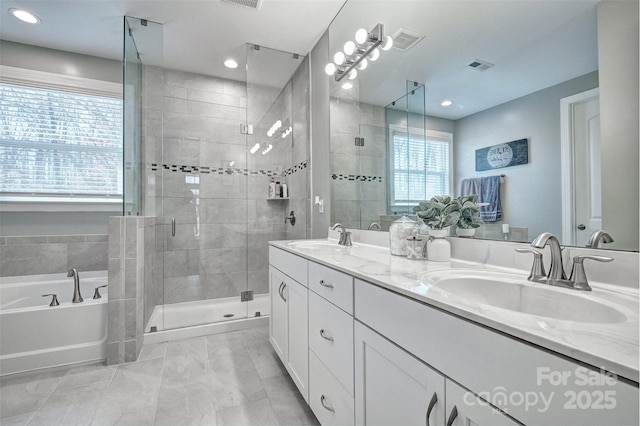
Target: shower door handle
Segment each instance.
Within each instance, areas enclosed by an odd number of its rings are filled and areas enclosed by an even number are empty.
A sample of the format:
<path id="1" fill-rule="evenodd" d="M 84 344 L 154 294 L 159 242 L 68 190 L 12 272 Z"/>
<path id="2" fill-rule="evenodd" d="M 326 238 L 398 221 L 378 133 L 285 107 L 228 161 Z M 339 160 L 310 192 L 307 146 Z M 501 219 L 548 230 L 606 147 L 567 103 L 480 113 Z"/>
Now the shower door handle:
<path id="1" fill-rule="evenodd" d="M 176 222 L 175 217 L 173 217 L 171 222 L 172 230 L 172 236 L 175 237 L 176 233 Z"/>

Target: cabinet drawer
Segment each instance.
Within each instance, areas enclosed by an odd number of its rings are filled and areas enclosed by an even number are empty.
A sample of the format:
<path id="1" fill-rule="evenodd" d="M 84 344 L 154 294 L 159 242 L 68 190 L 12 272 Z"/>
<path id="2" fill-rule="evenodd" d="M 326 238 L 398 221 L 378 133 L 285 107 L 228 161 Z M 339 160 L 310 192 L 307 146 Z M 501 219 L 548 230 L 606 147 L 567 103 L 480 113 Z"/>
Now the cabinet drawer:
<path id="1" fill-rule="evenodd" d="M 354 425 L 354 399 L 326 367 L 315 355 L 312 351 L 309 351 L 310 393 L 310 407 L 322 425 Z"/>
<path id="2" fill-rule="evenodd" d="M 313 262 L 309 262 L 309 288 L 318 294 L 331 302 L 349 314 L 353 315 L 353 278 L 346 274 L 326 267 Z"/>
<path id="3" fill-rule="evenodd" d="M 353 395 L 353 317 L 339 309 L 326 300 L 310 291 L 309 300 L 309 347 L 335 376 L 346 390 Z"/>
<path id="4" fill-rule="evenodd" d="M 280 249 L 270 246 L 269 249 L 269 264 L 280 270 L 293 279 L 304 286 L 308 288 L 307 278 L 308 280 L 308 272 L 307 267 L 308 261 L 305 259 Z"/>

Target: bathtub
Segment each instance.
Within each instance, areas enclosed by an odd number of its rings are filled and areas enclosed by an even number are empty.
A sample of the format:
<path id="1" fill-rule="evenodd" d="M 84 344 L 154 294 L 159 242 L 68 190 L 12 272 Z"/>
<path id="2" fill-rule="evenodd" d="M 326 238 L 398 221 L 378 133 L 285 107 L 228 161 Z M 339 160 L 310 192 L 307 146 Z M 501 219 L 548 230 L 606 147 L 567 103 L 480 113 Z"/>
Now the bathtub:
<path id="1" fill-rule="evenodd" d="M 95 287 L 107 284 L 107 271 L 87 272 L 79 271 L 81 292 L 84 302 L 75 304 L 71 302 L 73 295 L 73 278 L 69 278 L 64 274 L 35 275 L 12 277 L 0 277 L 0 376 L 15 373 L 58 366 L 102 360 L 106 358 L 107 318 L 107 288 L 101 288 L 102 299 L 92 299 Z M 50 307 L 51 297 L 41 297 L 42 294 L 56 293 L 60 305 Z"/>

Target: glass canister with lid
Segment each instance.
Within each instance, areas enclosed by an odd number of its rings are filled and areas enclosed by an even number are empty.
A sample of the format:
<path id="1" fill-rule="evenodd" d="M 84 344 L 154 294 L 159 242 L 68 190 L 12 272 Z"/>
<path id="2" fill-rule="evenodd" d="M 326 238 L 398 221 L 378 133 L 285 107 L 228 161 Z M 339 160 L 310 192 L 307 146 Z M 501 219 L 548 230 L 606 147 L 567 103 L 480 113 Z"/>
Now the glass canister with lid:
<path id="1" fill-rule="evenodd" d="M 392 223 L 389 228 L 390 248 L 391 254 L 399 256 L 407 256 L 408 251 L 407 249 L 408 239 L 416 235 L 418 228 L 417 222 L 409 218 L 405 215 L 404 215 Z"/>

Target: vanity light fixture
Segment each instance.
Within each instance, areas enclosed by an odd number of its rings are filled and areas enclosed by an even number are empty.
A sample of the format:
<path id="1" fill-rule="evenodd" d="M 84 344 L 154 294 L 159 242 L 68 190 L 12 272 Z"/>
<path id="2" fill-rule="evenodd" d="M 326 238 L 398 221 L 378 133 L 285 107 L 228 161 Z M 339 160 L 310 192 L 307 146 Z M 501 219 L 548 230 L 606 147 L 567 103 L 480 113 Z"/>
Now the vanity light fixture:
<path id="1" fill-rule="evenodd" d="M 250 150 L 249 152 L 252 154 L 253 154 L 260 148 L 260 144 L 258 143 L 256 143 Z"/>
<path id="2" fill-rule="evenodd" d="M 282 122 L 281 120 L 277 120 L 271 127 L 267 132 L 267 136 L 269 137 L 273 137 L 276 132 L 282 127 Z"/>
<path id="3" fill-rule="evenodd" d="M 22 21 L 31 24 L 36 24 L 41 22 L 40 18 L 30 12 L 23 9 L 15 8 L 10 8 L 9 11 L 13 16 Z"/>
<path id="4" fill-rule="evenodd" d="M 238 67 L 238 63 L 234 59 L 228 58 L 230 59 L 226 59 L 224 62 L 225 67 L 232 69 L 234 69 Z"/>
<path id="5" fill-rule="evenodd" d="M 287 137 L 291 132 L 292 131 L 292 127 L 290 125 L 289 127 L 285 129 L 282 133 L 281 138 L 283 139 Z"/>
<path id="6" fill-rule="evenodd" d="M 357 76 L 357 69 L 362 70 L 366 69 L 369 61 L 375 61 L 380 55 L 379 47 L 384 41 L 383 49 L 388 50 L 393 45 L 393 41 L 391 37 L 384 37 L 384 24 L 378 23 L 371 31 L 361 28 L 355 32 L 355 43 L 352 41 L 348 41 L 343 45 L 343 50 L 336 53 L 333 58 L 333 62 L 326 65 L 325 70 L 326 74 L 330 76 L 335 76 L 335 80 L 339 82 L 346 76 L 354 80 Z"/>
<path id="7" fill-rule="evenodd" d="M 443 101 L 442 101 L 440 105 L 444 107 L 452 106 L 453 102 L 452 100 L 445 100 Z"/>

